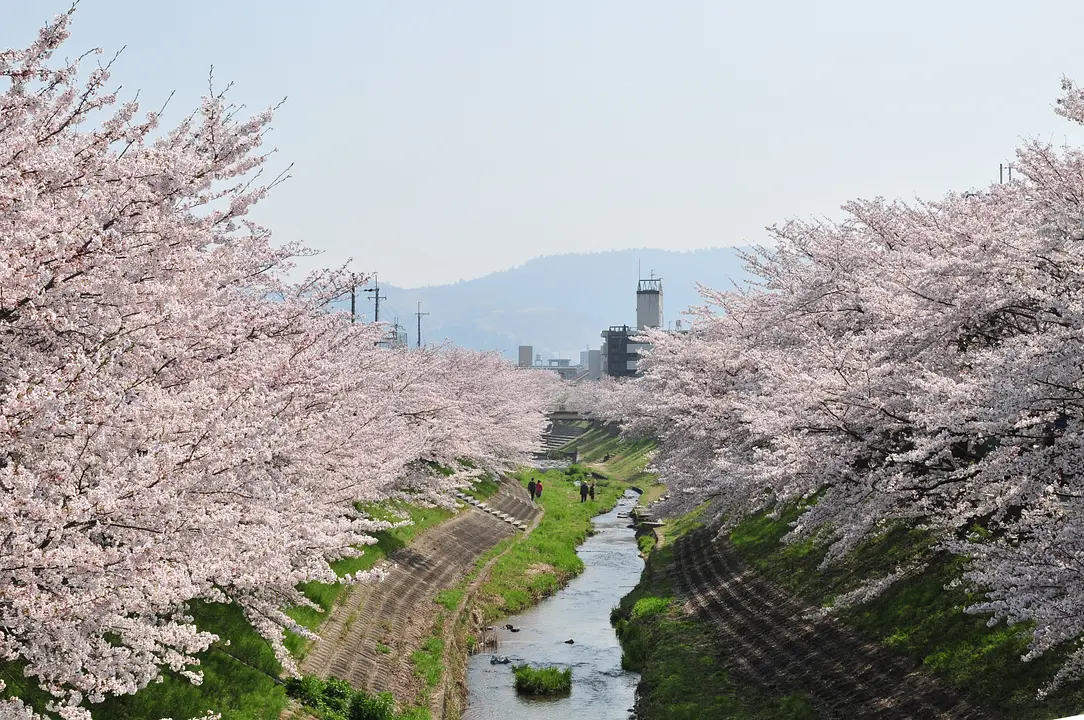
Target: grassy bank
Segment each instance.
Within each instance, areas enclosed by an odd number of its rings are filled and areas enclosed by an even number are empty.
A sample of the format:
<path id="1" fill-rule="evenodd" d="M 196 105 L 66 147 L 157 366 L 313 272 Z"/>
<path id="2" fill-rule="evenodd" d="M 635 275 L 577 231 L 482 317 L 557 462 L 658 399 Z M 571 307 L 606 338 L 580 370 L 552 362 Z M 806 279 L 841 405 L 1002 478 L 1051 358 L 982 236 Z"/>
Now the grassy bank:
<path id="1" fill-rule="evenodd" d="M 538 501 L 545 510 L 539 525 L 530 535 L 517 539 L 508 551 L 494 564 L 476 596 L 475 606 L 488 623 L 502 616 L 518 613 L 557 591 L 573 577 L 583 571 L 583 563 L 576 553 L 576 547 L 585 540 L 591 529 L 591 518 L 612 508 L 628 487 L 628 483 L 610 478 L 596 479 L 596 500 L 581 503 L 575 478 L 580 477 L 575 470 L 552 470 L 523 470 L 514 477 L 525 486 L 532 479 L 542 481 L 545 490 Z M 509 547 L 505 544 L 492 551 L 498 553 Z M 484 564 L 489 558 L 483 558 L 480 564 Z"/>
<path id="2" fill-rule="evenodd" d="M 1036 699 L 1036 692 L 1053 678 L 1065 655 L 1056 651 L 1026 664 L 1019 659 L 1027 650 L 1029 626 L 988 625 L 989 616 L 964 613 L 963 609 L 978 599 L 950 583 L 961 573 L 963 560 L 935 550 L 928 534 L 899 526 L 861 547 L 839 565 L 818 571 L 826 547 L 811 540 L 784 546 L 780 541 L 798 512 L 792 508 L 776 520 L 764 514 L 744 520 L 731 534 L 731 541 L 748 563 L 783 587 L 815 605 L 827 605 L 838 595 L 858 586 L 864 580 L 876 579 L 916 560 L 925 561 L 926 568 L 897 583 L 877 599 L 841 614 L 844 621 L 862 634 L 904 652 L 968 700 L 1008 718 L 1054 718 L 1084 711 L 1084 683 L 1078 681 L 1055 692 L 1043 702 Z"/>
<path id="3" fill-rule="evenodd" d="M 642 720 L 698 720 L 702 718 L 731 718 L 735 720 L 810 720 L 817 717 L 808 699 L 797 695 L 772 697 L 753 687 L 730 678 L 723 662 L 726 650 L 719 642 L 709 624 L 686 617 L 670 578 L 673 562 L 671 541 L 700 525 L 694 517 L 676 531 L 672 528 L 665 538 L 667 542 L 651 553 L 639 584 L 614 610 L 611 617 L 623 648 L 622 666 L 641 673 L 636 716 Z"/>
<path id="4" fill-rule="evenodd" d="M 650 453 L 655 447 L 654 442 L 648 439 L 632 441 L 623 439 L 606 427 L 594 428 L 560 448 L 562 452 L 578 450 L 578 463 L 601 467 L 607 476 L 616 480 L 628 482 L 643 481 L 647 485 L 655 484 L 655 476 L 644 473 Z"/>

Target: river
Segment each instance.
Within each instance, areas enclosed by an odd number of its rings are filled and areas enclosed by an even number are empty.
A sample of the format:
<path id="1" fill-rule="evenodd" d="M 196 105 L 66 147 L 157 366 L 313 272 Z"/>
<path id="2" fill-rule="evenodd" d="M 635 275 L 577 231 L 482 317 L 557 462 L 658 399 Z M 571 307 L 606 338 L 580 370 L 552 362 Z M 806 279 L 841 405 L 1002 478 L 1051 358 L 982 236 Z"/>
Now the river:
<path id="1" fill-rule="evenodd" d="M 636 494 L 629 490 L 614 509 L 594 519 L 595 532 L 576 551 L 585 564 L 585 571 L 571 581 L 568 586 L 530 610 L 500 622 L 521 629 L 515 633 L 502 629 L 495 631 L 499 645 L 495 651 L 471 656 L 468 669 L 469 704 L 464 720 L 534 720 L 563 718 L 589 718 L 593 720 L 625 720 L 630 716 L 639 674 L 621 670 L 621 649 L 609 620 L 610 610 L 637 584 L 643 567 L 633 530 L 628 527 L 630 521 L 617 515 L 627 513 L 637 502 Z M 573 668 L 572 694 L 563 698 L 543 700 L 520 698 L 514 690 L 511 664 L 491 664 L 494 655 L 506 655 L 514 664 L 549 665 Z"/>

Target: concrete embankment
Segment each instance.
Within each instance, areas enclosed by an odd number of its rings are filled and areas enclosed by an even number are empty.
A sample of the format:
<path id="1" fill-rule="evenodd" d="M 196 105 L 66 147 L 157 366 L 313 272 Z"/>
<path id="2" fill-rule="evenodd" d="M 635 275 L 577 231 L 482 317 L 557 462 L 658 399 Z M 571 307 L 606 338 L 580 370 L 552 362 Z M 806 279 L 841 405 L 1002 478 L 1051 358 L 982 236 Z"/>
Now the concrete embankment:
<path id="1" fill-rule="evenodd" d="M 987 718 L 990 714 L 975 709 L 943 689 L 934 679 L 901 654 L 873 641 L 863 640 L 834 619 L 817 615 L 816 610 L 776 587 L 743 563 L 726 542 L 712 542 L 709 531 L 698 531 L 675 542 L 673 574 L 686 601 L 686 611 L 702 621 L 709 622 L 725 648 L 732 676 L 774 694 L 807 696 L 820 718 L 878 718 L 886 720 L 901 718 Z"/>
<path id="2" fill-rule="evenodd" d="M 390 692 L 402 702 L 414 702 L 423 691 L 410 657 L 424 643 L 442 609 L 434 600 L 441 591 L 456 587 L 486 552 L 533 521 L 538 512 L 513 482 L 504 481 L 499 492 L 485 503 L 465 502 L 463 510 L 453 518 L 421 534 L 411 544 L 392 553 L 387 560 L 388 576 L 381 582 L 357 586 L 336 606 L 320 629 L 320 638 L 305 657 L 301 670 L 306 674 L 344 679 L 354 687 L 372 692 Z"/>

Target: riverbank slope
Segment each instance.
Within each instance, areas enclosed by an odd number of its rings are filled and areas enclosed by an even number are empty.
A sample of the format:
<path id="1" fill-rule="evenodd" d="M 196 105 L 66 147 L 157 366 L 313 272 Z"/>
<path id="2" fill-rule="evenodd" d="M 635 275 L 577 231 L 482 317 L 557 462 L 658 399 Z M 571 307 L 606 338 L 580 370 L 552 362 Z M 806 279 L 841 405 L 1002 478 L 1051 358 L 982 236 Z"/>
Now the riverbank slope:
<path id="1" fill-rule="evenodd" d="M 664 543 L 650 554 L 641 582 L 612 615 L 625 651 L 625 665 L 643 673 L 637 709 L 639 719 L 712 717 L 774 719 L 839 717 L 1056 718 L 1084 709 L 1084 686 L 1079 682 L 1060 688 L 1042 701 L 1036 693 L 1053 678 L 1059 663 L 1056 655 L 1024 664 L 1019 658 L 1026 650 L 1026 628 L 987 624 L 987 617 L 963 612 L 972 599 L 950 583 L 960 571 L 960 560 L 930 552 L 931 542 L 918 531 L 898 527 L 860 548 L 837 567 L 820 569 L 825 548 L 812 541 L 787 545 L 781 542 L 794 511 L 773 518 L 766 513 L 748 519 L 718 541 L 706 542 L 714 533 L 703 530 L 699 511 L 670 521 L 663 529 Z M 861 583 L 882 576 L 924 552 L 929 555 L 925 568 L 899 581 L 878 598 L 828 619 L 815 617 L 815 611 Z"/>

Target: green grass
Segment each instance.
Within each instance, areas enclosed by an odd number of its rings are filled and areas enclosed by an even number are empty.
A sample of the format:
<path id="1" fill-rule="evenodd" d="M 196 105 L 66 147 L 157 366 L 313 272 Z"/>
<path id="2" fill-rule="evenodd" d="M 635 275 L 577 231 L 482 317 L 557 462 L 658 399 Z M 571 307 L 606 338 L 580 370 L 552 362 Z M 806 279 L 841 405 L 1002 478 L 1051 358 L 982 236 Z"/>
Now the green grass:
<path id="1" fill-rule="evenodd" d="M 133 695 L 111 697 L 99 706 L 90 706 L 96 720 L 173 717 L 178 718 L 194 718 L 209 710 L 220 712 L 225 720 L 275 720 L 286 705 L 286 692 L 276 681 L 281 669 L 266 641 L 252 630 L 239 606 L 196 602 L 192 614 L 200 628 L 217 634 L 222 638 L 212 650 L 201 655 L 204 682 L 198 686 L 167 671 L 162 683 L 150 686 Z"/>
<path id="2" fill-rule="evenodd" d="M 498 481 L 487 475 L 473 483 L 470 487 L 463 489 L 464 493 L 471 496 L 480 501 L 484 501 L 496 494 L 499 489 L 500 485 Z"/>
<path id="3" fill-rule="evenodd" d="M 579 449 L 579 462 L 599 467 L 612 479 L 627 482 L 637 479 L 636 485 L 642 488 L 655 482 L 655 477 L 645 472 L 651 451 L 657 446 L 651 439 L 627 440 L 615 435 L 605 427 L 592 430 L 567 444 L 561 450 Z"/>
<path id="4" fill-rule="evenodd" d="M 639 620 L 663 613 L 668 611 L 673 603 L 672 598 L 663 597 L 646 596 L 640 598 L 633 604 L 629 613 L 630 620 Z"/>
<path id="5" fill-rule="evenodd" d="M 367 508 L 371 514 L 380 519 L 395 520 L 405 515 L 413 524 L 376 533 L 378 542 L 364 548 L 364 554 L 358 557 L 348 558 L 332 563 L 332 569 L 340 576 L 370 569 L 394 551 L 406 546 L 421 532 L 451 517 L 451 511 L 433 507 L 419 507 L 402 503 L 393 503 L 386 509 L 371 507 Z M 302 626 L 316 631 L 326 618 L 328 613 L 347 586 L 331 583 L 309 582 L 299 586 L 304 595 L 320 607 L 320 611 L 307 607 L 290 608 L 286 613 Z M 287 633 L 286 646 L 295 657 L 303 658 L 308 648 L 308 641 L 293 633 Z"/>
<path id="6" fill-rule="evenodd" d="M 1037 690 L 1051 680 L 1064 658 L 1064 652 L 1054 652 L 1026 664 L 1019 659 L 1028 646 L 1029 628 L 1025 624 L 1009 627 L 1002 622 L 988 627 L 989 616 L 964 613 L 965 607 L 980 599 L 950 584 L 963 570 L 963 560 L 936 551 L 929 534 L 904 527 L 893 527 L 860 547 L 841 563 L 818 570 L 826 547 L 812 539 L 784 546 L 780 540 L 799 511 L 792 506 L 775 519 L 764 513 L 747 519 L 733 530 L 730 538 L 745 560 L 778 584 L 815 605 L 825 605 L 864 580 L 881 577 L 914 560 L 927 561 L 926 569 L 898 582 L 875 600 L 842 613 L 841 618 L 865 636 L 877 639 L 904 652 L 973 703 L 994 709 L 1007 718 L 1032 718 L 1071 715 L 1084 709 L 1084 682 L 1071 683 L 1041 702 L 1036 699 Z"/>
<path id="7" fill-rule="evenodd" d="M 415 675 L 423 682 L 419 697 L 415 699 L 415 706 L 402 716 L 404 720 L 429 720 L 431 716 L 429 704 L 433 689 L 440 683 L 444 670 L 444 641 L 443 637 L 444 615 L 441 614 L 431 633 L 424 641 L 421 647 L 412 653 L 411 660 Z"/>
<path id="8" fill-rule="evenodd" d="M 561 669 L 553 666 L 541 668 L 535 668 L 528 665 L 513 665 L 512 670 L 514 677 L 514 686 L 517 693 L 532 696 L 554 696 L 565 695 L 571 692 L 572 678 L 572 668 Z"/>
<path id="9" fill-rule="evenodd" d="M 460 588 L 453 588 L 439 591 L 433 601 L 450 611 L 454 611 L 458 607 L 459 603 L 463 596 L 465 591 Z"/>
<path id="10" fill-rule="evenodd" d="M 707 510 L 709 504 L 705 502 L 698 506 L 688 513 L 666 522 L 664 526 L 656 531 L 661 535 L 661 544 L 668 544 L 693 531 L 704 527 L 703 517 Z"/>
<path id="11" fill-rule="evenodd" d="M 596 480 L 596 500 L 581 503 L 577 487 L 573 481 L 578 472 L 525 470 L 517 474 L 518 480 L 525 485 L 531 478 L 543 480 L 544 490 L 540 502 L 545 510 L 539 525 L 529 536 L 500 545 L 480 560 L 477 567 L 481 567 L 497 553 L 509 549 L 493 566 L 487 580 L 480 589 L 476 606 L 480 607 L 487 622 L 502 616 L 517 613 L 535 604 L 542 598 L 554 593 L 572 577 L 583 571 L 583 564 L 576 552 L 576 547 L 586 539 L 594 516 L 613 507 L 628 487 L 625 483 L 608 479 Z"/>
<path id="12" fill-rule="evenodd" d="M 413 720 L 416 716 L 409 712 L 402 714 L 395 712 L 395 700 L 390 693 L 380 693 L 373 695 L 363 691 L 355 690 L 344 681 L 334 678 L 324 680 L 314 676 L 306 676 L 302 678 L 288 680 L 286 684 L 287 692 L 308 710 L 323 720 Z"/>
<path id="13" fill-rule="evenodd" d="M 412 662 L 415 669 L 415 673 L 424 683 L 427 688 L 432 689 L 440 679 L 443 668 L 441 662 L 443 654 L 443 639 L 438 633 L 427 638 L 420 649 L 415 651 L 412 655 Z"/>
<path id="14" fill-rule="evenodd" d="M 728 674 L 722 662 L 726 652 L 709 625 L 686 617 L 670 580 L 673 561 L 671 546 L 663 546 L 653 552 L 639 584 L 610 615 L 623 648 L 622 667 L 642 673 L 638 694 L 637 717 L 641 720 L 698 720 L 702 718 L 731 718 L 735 720 L 811 720 L 818 717 L 808 699 L 799 695 L 772 697 L 755 687 L 736 682 Z"/>
<path id="15" fill-rule="evenodd" d="M 165 717 L 190 718 L 201 716 L 208 710 L 220 712 L 225 720 L 276 720 L 287 705 L 286 693 L 277 679 L 281 669 L 268 643 L 251 628 L 240 608 L 234 605 L 193 603 L 192 614 L 199 628 L 219 634 L 221 640 L 199 657 L 204 679 L 202 685 L 194 685 L 185 678 L 165 669 L 162 683 L 153 684 L 133 695 L 113 696 L 99 704 L 85 704 L 96 720 L 156 719 Z M 9 664 L 0 664 L 0 677 L 9 686 L 2 696 L 14 693 L 42 711 L 48 698 Z"/>
<path id="16" fill-rule="evenodd" d="M 638 504 L 645 505 L 650 504 L 665 494 L 667 489 L 666 485 L 657 481 L 657 476 L 646 472 L 638 476 L 631 478 L 630 482 L 643 490 Z"/>

